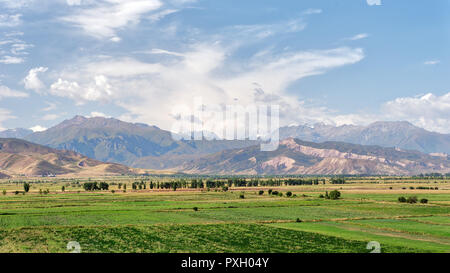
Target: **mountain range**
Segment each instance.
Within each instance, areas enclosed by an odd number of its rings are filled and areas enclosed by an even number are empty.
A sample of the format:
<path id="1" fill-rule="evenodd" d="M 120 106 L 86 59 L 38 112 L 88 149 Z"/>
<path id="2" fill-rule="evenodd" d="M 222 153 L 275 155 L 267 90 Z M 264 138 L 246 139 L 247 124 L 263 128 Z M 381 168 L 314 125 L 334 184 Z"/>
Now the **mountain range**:
<path id="1" fill-rule="evenodd" d="M 78 152 L 86 156 L 102 161 L 119 163 L 134 167 L 157 169 L 165 169 L 176 165 L 187 157 L 191 158 L 200 155 L 209 154 L 224 150 L 255 145 L 256 141 L 229 141 L 225 140 L 203 141 L 177 141 L 172 138 L 172 133 L 153 126 L 137 123 L 130 123 L 111 118 L 96 117 L 88 118 L 76 116 L 42 132 L 37 132 L 24 137 L 25 140 L 58 149 L 70 150 Z"/>
<path id="2" fill-rule="evenodd" d="M 205 173 L 249 173 L 259 174 L 274 173 L 347 174 L 407 174 L 429 171 L 446 171 L 450 149 L 450 135 L 441 134 L 427 131 L 406 122 L 378 122 L 365 126 L 346 125 L 337 127 L 321 124 L 310 126 L 292 126 L 280 128 L 280 136 L 284 143 L 277 151 L 266 153 L 259 151 L 259 141 L 208 140 L 173 140 L 171 132 L 156 127 L 138 123 L 129 123 L 112 118 L 76 116 L 44 131 L 32 133 L 28 130 L 17 129 L 0 132 L 0 136 L 20 138 L 55 149 L 73 151 L 87 157 L 103 162 L 117 163 L 137 168 Z M 290 149 L 287 140 L 303 143 L 300 146 L 321 150 L 313 155 L 304 152 L 303 148 L 299 150 Z M 381 159 L 371 160 L 361 159 L 357 156 L 374 156 Z M 340 153 L 350 153 L 349 157 Z"/>
<path id="3" fill-rule="evenodd" d="M 61 175 L 79 175 L 83 176 L 113 174 L 117 175 L 124 174 L 128 174 L 132 172 L 127 166 L 114 163 L 105 163 L 97 160 L 91 159 L 76 152 L 64 150 L 58 150 L 40 145 L 17 139 L 0 138 L 0 177 L 19 176 L 38 176 Z"/>
<path id="4" fill-rule="evenodd" d="M 399 122 L 376 122 L 366 126 L 345 125 L 337 127 L 323 124 L 316 124 L 313 126 L 293 126 L 280 128 L 280 136 L 282 140 L 291 137 L 314 142 L 337 141 L 365 145 L 378 145 L 384 147 L 396 147 L 409 150 L 415 150 L 426 153 L 443 153 L 450 154 L 450 135 L 431 132 L 415 126 L 408 122 L 403 121 Z"/>
<path id="5" fill-rule="evenodd" d="M 446 173 L 450 172 L 450 156 L 433 156 L 416 151 L 404 150 L 396 148 L 385 148 L 378 146 L 369 146 L 339 142 L 328 142 L 320 143 L 308 142 L 291 138 L 282 141 L 278 149 L 272 152 L 261 152 L 259 145 L 245 148 L 228 150 L 189 161 L 180 166 L 176 170 L 184 173 L 201 174 L 230 174 L 254 175 L 305 174 L 338 175 L 342 174 L 359 175 L 367 174 L 376 175 L 410 175 L 435 172 Z"/>

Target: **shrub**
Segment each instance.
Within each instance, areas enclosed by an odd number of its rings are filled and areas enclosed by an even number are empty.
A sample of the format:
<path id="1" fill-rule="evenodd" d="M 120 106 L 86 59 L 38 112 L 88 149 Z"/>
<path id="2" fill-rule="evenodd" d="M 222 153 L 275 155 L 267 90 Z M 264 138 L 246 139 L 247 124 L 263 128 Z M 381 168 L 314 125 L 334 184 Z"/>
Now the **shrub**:
<path id="1" fill-rule="evenodd" d="M 416 196 L 411 196 L 413 197 L 408 197 L 407 202 L 408 203 L 412 204 L 417 203 L 418 200 Z"/>
<path id="2" fill-rule="evenodd" d="M 428 203 L 428 199 L 427 199 L 424 198 L 420 200 L 420 203 L 424 204 Z"/>
<path id="3" fill-rule="evenodd" d="M 116 190 L 111 190 L 111 194 L 112 192 L 114 195 L 115 191 Z"/>
<path id="4" fill-rule="evenodd" d="M 301 223 L 303 221 L 299 218 L 297 218 L 296 221 L 297 223 Z"/>
<path id="5" fill-rule="evenodd" d="M 222 189 L 223 192 L 227 192 L 229 188 L 227 186 L 223 186 Z"/>
<path id="6" fill-rule="evenodd" d="M 269 195 L 271 195 L 273 191 L 272 189 L 269 189 L 268 192 Z"/>
<path id="7" fill-rule="evenodd" d="M 319 198 L 325 198 L 325 197 L 322 193 L 321 195 L 320 193 Z"/>
<path id="8" fill-rule="evenodd" d="M 284 195 L 282 194 L 284 193 L 280 192 L 278 194 L 279 197 L 282 197 Z"/>
<path id="9" fill-rule="evenodd" d="M 194 207 L 193 209 L 194 211 L 198 211 L 198 207 Z"/>
<path id="10" fill-rule="evenodd" d="M 392 188 L 394 187 L 389 187 L 390 190 L 394 189 Z"/>
<path id="11" fill-rule="evenodd" d="M 279 192 L 277 191 L 272 191 L 272 195 L 277 196 L 275 195 L 279 195 Z"/>
<path id="12" fill-rule="evenodd" d="M 329 197 L 330 199 L 335 200 L 339 199 L 341 195 L 341 194 L 338 190 L 334 190 L 330 192 Z"/>
<path id="13" fill-rule="evenodd" d="M 259 195 L 263 195 L 264 193 L 263 189 L 262 191 L 261 189 L 258 193 Z"/>
<path id="14" fill-rule="evenodd" d="M 65 190 L 65 186 L 62 186 L 61 191 L 64 192 Z"/>
<path id="15" fill-rule="evenodd" d="M 24 183 L 24 190 L 25 192 L 29 192 L 30 186 L 30 184 L 28 183 Z"/>
<path id="16" fill-rule="evenodd" d="M 7 191 L 6 193 L 6 190 L 3 190 L 3 195 L 6 195 Z"/>
<path id="17" fill-rule="evenodd" d="M 293 192 L 290 191 L 286 192 L 286 196 L 289 197 L 293 196 L 292 195 L 292 193 Z"/>
<path id="18" fill-rule="evenodd" d="M 401 203 L 405 203 L 407 201 L 405 197 L 402 196 L 398 198 L 398 201 Z"/>
<path id="19" fill-rule="evenodd" d="M 19 191 L 15 191 L 15 195 L 18 195 L 19 193 Z"/>
<path id="20" fill-rule="evenodd" d="M 415 188 L 411 186 L 410 185 L 409 189 L 414 190 Z"/>
<path id="21" fill-rule="evenodd" d="M 245 196 L 242 192 L 239 197 L 241 199 L 245 199 Z"/>

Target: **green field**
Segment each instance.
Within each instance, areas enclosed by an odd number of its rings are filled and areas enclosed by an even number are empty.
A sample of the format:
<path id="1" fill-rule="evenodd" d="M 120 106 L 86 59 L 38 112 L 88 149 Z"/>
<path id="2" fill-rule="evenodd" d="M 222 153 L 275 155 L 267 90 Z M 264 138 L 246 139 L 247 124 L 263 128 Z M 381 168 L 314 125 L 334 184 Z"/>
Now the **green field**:
<path id="1" fill-rule="evenodd" d="M 66 246 L 69 241 L 79 241 L 83 252 L 254 252 L 275 253 L 279 252 L 308 253 L 322 252 L 331 253 L 349 252 L 368 253 L 366 246 L 369 241 L 380 241 L 382 252 L 450 252 L 450 184 L 447 180 L 431 184 L 436 190 L 415 190 L 408 189 L 413 182 L 400 183 L 355 181 L 342 185 L 295 186 L 232 188 L 226 192 L 219 189 L 185 190 L 129 190 L 125 192 L 112 185 L 116 192 L 106 191 L 88 192 L 65 181 L 55 179 L 50 182 L 32 184 L 30 192 L 14 194 L 14 190 L 23 190 L 22 184 L 9 181 L 0 182 L 0 191 L 7 190 L 5 195 L 0 194 L 0 252 L 68 252 Z M 398 196 L 414 196 L 430 200 L 427 204 L 416 204 L 398 203 Z M 319 198 L 320 194 L 339 188 L 342 194 L 339 200 Z M 283 192 L 283 197 L 268 195 L 268 188 Z M 39 189 L 50 189 L 50 194 L 40 194 Z M 295 196 L 286 198 L 286 191 L 292 191 Z M 66 192 L 61 191 L 61 185 L 66 185 Z M 258 190 L 264 190 L 264 194 L 259 195 Z M 416 185 L 428 185 L 422 181 Z"/>

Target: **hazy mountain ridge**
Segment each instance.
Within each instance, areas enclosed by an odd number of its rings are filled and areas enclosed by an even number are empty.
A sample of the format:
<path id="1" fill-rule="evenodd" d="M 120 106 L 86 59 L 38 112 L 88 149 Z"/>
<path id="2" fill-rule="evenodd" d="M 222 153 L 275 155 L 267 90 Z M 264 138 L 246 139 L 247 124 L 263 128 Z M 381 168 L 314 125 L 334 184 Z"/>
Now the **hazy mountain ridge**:
<path id="1" fill-rule="evenodd" d="M 10 175 L 25 175 L 29 176 L 46 175 L 65 175 L 76 174 L 80 175 L 84 174 L 88 175 L 93 174 L 97 175 L 112 174 L 123 174 L 132 173 L 128 167 L 119 164 L 111 163 L 106 163 L 92 159 L 72 151 L 59 150 L 17 139 L 6 139 L 0 138 L 0 171 L 5 174 Z"/>
<path id="2" fill-rule="evenodd" d="M 2 131 L 0 131 L 0 138 L 18 138 L 20 139 L 25 137 L 33 133 L 33 131 L 29 129 L 19 128 L 15 128 L 17 129 L 10 129 Z"/>
<path id="3" fill-rule="evenodd" d="M 175 170 L 188 173 L 213 174 L 294 174 L 351 174 L 394 175 L 409 175 L 430 172 L 450 172 L 450 157 L 436 157 L 415 151 L 404 151 L 393 148 L 385 148 L 378 146 L 367 146 L 338 142 L 313 143 L 291 138 L 281 142 L 278 150 L 271 152 L 261 152 L 258 146 L 224 151 L 189 161 Z"/>
<path id="4" fill-rule="evenodd" d="M 415 150 L 426 153 L 443 153 L 450 154 L 450 135 L 431 132 L 415 126 L 408 122 L 403 121 L 401 122 L 376 122 L 366 126 L 347 125 L 336 127 L 329 125 L 317 124 L 312 127 L 306 126 L 293 126 L 280 128 L 280 137 L 283 139 L 291 137 L 314 142 L 337 141 L 365 145 L 378 145 L 384 147 L 397 147 L 402 149 Z"/>
<path id="5" fill-rule="evenodd" d="M 224 140 L 204 141 L 177 141 L 172 138 L 171 132 L 162 130 L 155 126 L 150 126 L 143 124 L 137 124 L 125 122 L 112 118 L 104 118 L 100 117 L 88 118 L 77 116 L 72 119 L 67 120 L 45 131 L 34 133 L 26 137 L 26 140 L 59 149 L 72 150 L 87 156 L 93 158 L 103 161 L 120 163 L 135 167 L 152 168 L 157 168 L 162 162 L 165 168 L 167 164 L 156 159 L 164 155 L 174 155 L 174 157 L 179 155 L 202 154 L 209 154 L 223 150 L 249 146 L 257 142 L 245 141 L 228 141 Z M 173 166 L 172 163 L 167 166 Z"/>

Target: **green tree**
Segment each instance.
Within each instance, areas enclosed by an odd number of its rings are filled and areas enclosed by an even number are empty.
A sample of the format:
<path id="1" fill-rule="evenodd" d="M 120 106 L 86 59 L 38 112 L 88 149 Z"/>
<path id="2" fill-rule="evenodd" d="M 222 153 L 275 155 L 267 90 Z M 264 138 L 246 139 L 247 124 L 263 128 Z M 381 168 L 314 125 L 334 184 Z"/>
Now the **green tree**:
<path id="1" fill-rule="evenodd" d="M 24 183 L 24 190 L 25 192 L 29 192 L 30 186 L 30 184 L 28 183 Z"/>
<path id="2" fill-rule="evenodd" d="M 334 190 L 329 193 L 329 198 L 332 200 L 336 200 L 340 198 L 341 197 L 341 193 L 337 190 Z"/>

